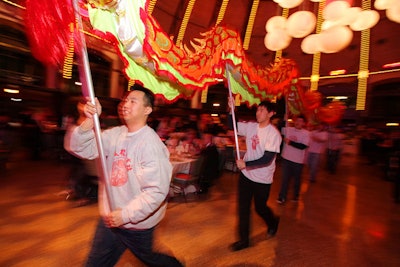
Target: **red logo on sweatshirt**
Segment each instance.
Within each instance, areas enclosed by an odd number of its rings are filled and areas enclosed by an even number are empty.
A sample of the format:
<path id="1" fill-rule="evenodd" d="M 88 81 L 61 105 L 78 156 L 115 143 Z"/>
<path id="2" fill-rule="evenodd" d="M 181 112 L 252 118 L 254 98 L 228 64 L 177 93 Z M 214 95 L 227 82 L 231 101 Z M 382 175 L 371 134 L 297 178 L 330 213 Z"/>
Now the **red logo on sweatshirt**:
<path id="1" fill-rule="evenodd" d="M 128 179 L 128 171 L 132 170 L 131 161 L 131 160 L 127 158 L 126 151 L 127 150 L 123 149 L 119 153 L 115 152 L 114 155 L 114 161 L 112 166 L 111 179 L 111 185 L 114 186 L 121 186 L 127 183 Z"/>

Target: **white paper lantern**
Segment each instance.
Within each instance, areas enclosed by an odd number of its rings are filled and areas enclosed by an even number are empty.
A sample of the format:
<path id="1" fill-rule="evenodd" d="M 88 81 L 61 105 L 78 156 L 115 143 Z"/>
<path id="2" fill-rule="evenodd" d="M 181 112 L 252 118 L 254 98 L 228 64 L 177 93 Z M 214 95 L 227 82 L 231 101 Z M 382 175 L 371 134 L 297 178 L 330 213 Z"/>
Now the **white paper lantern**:
<path id="1" fill-rule="evenodd" d="M 380 10 L 384 10 L 389 9 L 393 4 L 394 6 L 395 0 L 375 0 L 374 5 L 375 9 Z"/>
<path id="2" fill-rule="evenodd" d="M 304 53 L 310 54 L 314 54 L 318 52 L 320 52 L 320 50 L 319 45 L 320 47 L 319 40 L 320 34 L 312 34 L 304 38 L 301 44 L 301 48 Z"/>
<path id="3" fill-rule="evenodd" d="M 339 20 L 331 21 L 333 20 L 324 20 L 321 25 L 321 30 L 323 31 L 336 26 L 343 26 L 341 25 Z"/>
<path id="4" fill-rule="evenodd" d="M 363 11 L 357 14 L 356 20 L 352 23 L 350 24 L 350 28 L 355 31 L 360 31 L 371 28 L 377 24 L 379 20 L 379 14 L 377 11 L 373 10 L 363 10 Z"/>
<path id="5" fill-rule="evenodd" d="M 266 23 L 266 24 L 265 28 L 267 32 L 271 32 L 277 29 L 286 29 L 287 18 L 286 18 L 282 16 L 272 16 Z"/>
<path id="6" fill-rule="evenodd" d="M 329 29 L 325 31 L 322 31 L 319 38 L 320 44 L 320 48 L 321 52 L 326 53 L 335 53 L 340 51 L 345 48 L 351 43 L 353 36 L 353 32 L 346 26 L 337 26 Z"/>
<path id="7" fill-rule="evenodd" d="M 288 47 L 290 43 L 292 38 L 287 34 L 285 30 L 279 29 L 276 30 L 272 32 L 267 33 L 264 39 L 264 43 L 267 49 L 274 51 L 282 50 Z"/>
<path id="8" fill-rule="evenodd" d="M 344 16 L 346 11 L 346 10 L 350 8 L 350 4 L 348 2 L 344 1 L 335 1 L 330 3 L 324 8 L 323 13 L 323 18 L 326 20 L 337 20 Z"/>
<path id="9" fill-rule="evenodd" d="M 280 0 L 278 4 L 283 8 L 288 8 L 288 9 L 296 7 L 300 5 L 304 0 Z"/>
<path id="10" fill-rule="evenodd" d="M 287 25 L 286 29 L 288 34 L 293 37 L 296 38 L 302 38 L 308 35 L 315 29 L 316 23 L 316 19 L 315 14 L 309 11 L 298 11 L 289 16 L 289 17 L 287 21 Z"/>
<path id="11" fill-rule="evenodd" d="M 339 21 L 339 25 L 349 25 L 353 23 L 356 20 L 359 13 L 363 11 L 362 10 L 360 7 L 352 7 L 346 10 L 345 9 L 344 15 Z"/>
<path id="12" fill-rule="evenodd" d="M 392 6 L 388 9 L 386 11 L 386 15 L 388 18 L 390 20 L 394 22 L 400 23 L 400 2 L 397 2 L 396 4 Z"/>

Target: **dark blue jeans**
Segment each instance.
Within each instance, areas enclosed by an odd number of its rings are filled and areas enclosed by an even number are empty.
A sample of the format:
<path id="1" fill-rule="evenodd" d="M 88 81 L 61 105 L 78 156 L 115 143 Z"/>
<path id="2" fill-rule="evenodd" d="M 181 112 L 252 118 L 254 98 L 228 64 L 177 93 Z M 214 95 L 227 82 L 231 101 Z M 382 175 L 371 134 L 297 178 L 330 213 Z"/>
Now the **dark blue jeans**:
<path id="1" fill-rule="evenodd" d="M 281 189 L 279 194 L 279 198 L 285 200 L 287 195 L 289 185 L 292 177 L 294 178 L 294 197 L 296 200 L 299 196 L 300 190 L 301 178 L 302 170 L 304 165 L 299 163 L 297 163 L 284 159 L 282 159 L 282 180 Z"/>
<path id="2" fill-rule="evenodd" d="M 310 181 L 311 181 L 315 182 L 319 166 L 320 158 L 320 154 L 318 153 L 311 153 L 311 151 L 308 155 L 308 161 L 309 175 Z"/>
<path id="3" fill-rule="evenodd" d="M 239 236 L 241 241 L 245 243 L 249 243 L 250 221 L 250 210 L 252 199 L 254 198 L 255 209 L 257 213 L 264 221 L 268 227 L 275 227 L 276 218 L 272 210 L 267 206 L 267 202 L 269 197 L 270 192 L 271 184 L 263 184 L 254 182 L 250 180 L 241 173 L 239 177 L 238 192 L 238 201 L 239 223 Z"/>
<path id="4" fill-rule="evenodd" d="M 340 154 L 340 150 L 334 150 L 328 149 L 327 152 L 327 168 L 328 170 L 331 174 L 335 174 L 336 172 L 339 159 Z"/>
<path id="5" fill-rule="evenodd" d="M 173 267 L 183 266 L 176 258 L 159 253 L 153 252 L 152 248 L 153 242 L 153 234 L 154 228 L 143 230 L 129 230 L 117 228 L 109 228 L 105 226 L 102 219 L 100 219 L 97 226 L 91 250 L 89 254 L 86 266 L 90 266 L 97 267 L 114 266 L 117 262 L 125 250 L 128 249 L 138 258 L 148 266 Z"/>

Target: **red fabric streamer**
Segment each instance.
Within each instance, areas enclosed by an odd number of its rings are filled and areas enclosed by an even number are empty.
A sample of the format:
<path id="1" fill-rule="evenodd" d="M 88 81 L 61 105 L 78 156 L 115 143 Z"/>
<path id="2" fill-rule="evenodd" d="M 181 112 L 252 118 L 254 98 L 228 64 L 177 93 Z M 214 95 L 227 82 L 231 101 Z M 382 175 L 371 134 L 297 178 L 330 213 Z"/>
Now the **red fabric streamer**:
<path id="1" fill-rule="evenodd" d="M 68 50 L 68 45 L 71 34 L 76 31 L 71 32 L 70 25 L 72 22 L 75 26 L 75 18 L 74 9 L 71 0 L 39 0 L 27 0 L 26 2 L 25 23 L 27 35 L 32 51 L 32 53 L 37 59 L 45 64 L 61 66 L 63 64 L 65 56 Z M 79 38 L 75 37 L 75 45 L 79 46 Z M 75 51 L 79 51 L 79 49 L 75 49 Z"/>

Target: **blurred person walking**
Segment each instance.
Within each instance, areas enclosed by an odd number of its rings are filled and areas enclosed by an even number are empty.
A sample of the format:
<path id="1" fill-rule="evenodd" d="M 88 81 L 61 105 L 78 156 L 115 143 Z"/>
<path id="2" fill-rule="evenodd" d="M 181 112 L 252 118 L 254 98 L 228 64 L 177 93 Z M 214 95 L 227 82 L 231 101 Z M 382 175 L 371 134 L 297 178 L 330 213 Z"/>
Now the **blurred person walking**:
<path id="1" fill-rule="evenodd" d="M 309 181 L 313 183 L 316 182 L 316 178 L 318 170 L 320 164 L 321 156 L 326 149 L 326 145 L 328 138 L 328 132 L 324 129 L 324 125 L 319 124 L 314 126 L 310 133 L 310 143 L 307 152 L 307 162 L 309 170 Z"/>
<path id="2" fill-rule="evenodd" d="M 293 201 L 298 201 L 300 193 L 301 176 L 305 161 L 306 151 L 309 145 L 310 141 L 310 135 L 309 131 L 303 128 L 306 122 L 305 117 L 301 115 L 294 118 L 294 127 L 286 127 L 282 128 L 282 133 L 284 137 L 284 143 L 282 153 L 282 179 L 280 192 L 277 201 L 280 205 L 285 203 L 291 178 L 294 178 L 294 194 Z"/>
<path id="3" fill-rule="evenodd" d="M 98 223 L 91 250 L 85 266 L 114 266 L 127 248 L 148 266 L 183 266 L 176 258 L 153 251 L 153 233 L 157 225 L 165 215 L 167 204 L 166 200 L 169 190 L 172 171 L 168 150 L 154 130 L 147 125 L 147 118 L 153 110 L 154 96 L 150 90 L 135 84 L 132 91 L 128 92 L 121 106 L 121 112 L 125 125 L 119 126 L 105 130 L 101 134 L 109 177 L 99 184 L 99 206 L 101 218 Z M 93 159 L 99 157 L 93 127 L 93 114 L 101 114 L 101 105 L 96 98 L 96 106 L 88 101 L 83 110 L 87 118 L 77 127 L 72 131 L 65 145 L 68 150 L 82 158 Z"/>
<path id="4" fill-rule="evenodd" d="M 332 127 L 332 128 L 328 130 L 327 161 L 327 168 L 329 173 L 334 174 L 336 173 L 341 151 L 343 145 L 344 135 L 341 130 L 337 127 Z"/>
<path id="5" fill-rule="evenodd" d="M 210 133 L 202 133 L 202 146 L 201 151 L 199 157 L 203 158 L 202 159 L 202 164 L 200 173 L 199 178 L 199 193 L 207 193 L 209 189 L 214 183 L 220 175 L 219 170 L 219 153 L 217 148 L 213 141 L 213 135 Z"/>

